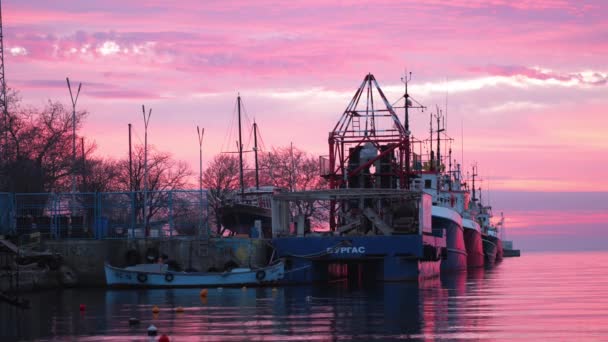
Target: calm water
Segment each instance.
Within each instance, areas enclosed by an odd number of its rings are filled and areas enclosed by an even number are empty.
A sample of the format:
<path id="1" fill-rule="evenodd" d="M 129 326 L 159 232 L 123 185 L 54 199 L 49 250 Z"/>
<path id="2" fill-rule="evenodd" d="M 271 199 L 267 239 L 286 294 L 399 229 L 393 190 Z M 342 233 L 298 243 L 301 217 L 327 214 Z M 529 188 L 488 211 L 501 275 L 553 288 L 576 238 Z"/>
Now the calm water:
<path id="1" fill-rule="evenodd" d="M 171 341 L 294 340 L 394 340 L 398 339 L 431 340 L 505 340 L 608 341 L 608 253 L 591 253 L 528 254 L 518 258 L 509 258 L 493 269 L 476 271 L 417 284 L 394 283 L 362 288 L 345 284 L 323 287 L 290 287 L 273 289 L 210 289 L 207 300 L 199 299 L 199 289 L 131 291 L 81 290 L 53 291 L 29 295 L 33 309 L 21 312 L 0 303 L 0 341 L 22 340 L 149 341 L 145 331 L 150 323 L 171 337 Z M 138 317 L 142 322 L 137 326 L 128 326 L 129 317 Z M 153 305 L 158 305 L 162 310 L 157 316 L 152 313 Z M 80 314 L 79 307 L 81 303 L 86 305 L 86 311 Z M 184 306 L 184 313 L 176 313 L 174 308 Z"/>

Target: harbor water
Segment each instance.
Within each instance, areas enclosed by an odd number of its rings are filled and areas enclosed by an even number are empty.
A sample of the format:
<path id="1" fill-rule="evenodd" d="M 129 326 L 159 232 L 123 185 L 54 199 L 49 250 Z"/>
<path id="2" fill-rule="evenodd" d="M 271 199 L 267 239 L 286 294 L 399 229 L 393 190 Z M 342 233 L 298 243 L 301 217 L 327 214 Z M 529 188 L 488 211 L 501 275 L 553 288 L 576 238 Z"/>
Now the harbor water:
<path id="1" fill-rule="evenodd" d="M 550 252 L 544 253 L 525 253 L 519 258 L 508 258 L 494 268 L 444 275 L 439 279 L 415 283 L 394 283 L 366 284 L 342 282 L 323 286 L 295 286 L 272 288 L 235 288 L 209 289 L 207 298 L 200 298 L 200 289 L 112 290 L 100 289 L 73 289 L 32 293 L 25 296 L 31 303 L 31 310 L 20 310 L 0 303 L 0 340 L 73 341 L 156 341 L 164 333 L 173 341 L 230 341 L 253 340 L 277 341 L 392 340 L 526 340 L 589 341 L 608 340 L 608 252 Z M 148 337 L 146 330 L 152 323 L 158 330 L 158 337 Z M 139 324 L 129 324 L 129 318 L 138 318 Z M 161 312 L 153 313 L 153 306 L 158 306 Z"/>

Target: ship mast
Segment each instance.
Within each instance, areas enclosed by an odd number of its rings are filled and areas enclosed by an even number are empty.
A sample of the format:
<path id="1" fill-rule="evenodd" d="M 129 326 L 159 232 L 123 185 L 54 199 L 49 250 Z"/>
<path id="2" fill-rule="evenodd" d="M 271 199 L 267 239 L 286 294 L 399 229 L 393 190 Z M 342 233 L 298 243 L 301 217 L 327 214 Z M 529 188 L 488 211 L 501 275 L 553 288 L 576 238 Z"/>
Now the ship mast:
<path id="1" fill-rule="evenodd" d="M 475 180 L 475 176 L 477 176 L 476 172 L 476 168 L 473 164 L 472 182 L 472 200 L 474 204 L 477 200 L 476 197 Z"/>
<path id="2" fill-rule="evenodd" d="M 257 124 L 254 120 L 253 126 L 254 134 L 254 145 L 255 165 L 255 178 L 256 190 L 259 190 L 259 174 L 258 155 L 257 134 Z"/>
<path id="3" fill-rule="evenodd" d="M 440 121 L 441 117 L 439 108 L 437 106 L 437 112 L 436 116 L 437 120 L 437 169 L 436 171 L 439 172 L 441 171 L 441 162 L 440 147 L 441 141 L 440 137 L 440 133 L 444 131 L 445 130 L 440 127 Z"/>
<path id="4" fill-rule="evenodd" d="M 243 164 L 243 148 L 242 139 L 241 116 L 241 98 L 239 93 L 237 98 L 238 106 L 238 117 L 239 139 L 238 144 L 239 160 L 240 182 L 241 195 L 244 195 L 244 187 Z"/>

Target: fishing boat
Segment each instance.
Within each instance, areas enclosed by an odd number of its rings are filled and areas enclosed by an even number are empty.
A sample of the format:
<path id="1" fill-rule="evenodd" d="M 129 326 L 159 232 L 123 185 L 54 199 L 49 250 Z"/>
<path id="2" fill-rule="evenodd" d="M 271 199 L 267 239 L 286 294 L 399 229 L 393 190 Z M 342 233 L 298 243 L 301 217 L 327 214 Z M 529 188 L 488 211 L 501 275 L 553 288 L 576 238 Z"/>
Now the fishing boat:
<path id="1" fill-rule="evenodd" d="M 281 259 L 265 267 L 259 268 L 236 268 L 223 272 L 184 272 L 170 271 L 167 264 L 141 264 L 124 268 L 114 267 L 108 264 L 104 265 L 107 285 L 115 287 L 125 286 L 130 287 L 194 287 L 199 286 L 216 287 L 229 286 L 262 285 L 280 281 L 284 276 L 284 263 Z"/>
<path id="2" fill-rule="evenodd" d="M 408 124 L 408 111 L 413 108 L 413 101 L 406 91 L 403 97 L 406 121 L 401 121 L 372 74 L 367 74 L 352 99 L 329 135 L 329 156 L 320 158 L 321 173 L 328 183 L 328 189 L 278 193 L 272 196 L 272 244 L 277 255 L 285 259 L 288 266 L 285 282 L 296 283 L 329 282 L 336 274 L 351 282 L 398 281 L 427 279 L 439 276 L 443 257 L 447 254 L 444 230 L 434 230 L 432 226 L 434 211 L 431 195 L 419 189 L 410 189 L 411 165 L 411 135 Z M 305 204 L 317 209 L 317 216 L 298 210 Z"/>
<path id="3" fill-rule="evenodd" d="M 430 152 L 428 160 L 424 161 L 418 156 L 414 156 L 418 166 L 415 170 L 412 187 L 432 195 L 432 227 L 434 232 L 438 233 L 442 231 L 446 232 L 447 255 L 441 264 L 441 272 L 447 272 L 467 270 L 467 251 L 465 243 L 462 216 L 462 211 L 459 211 L 455 196 L 452 187 L 451 156 L 450 157 L 449 172 L 445 172 L 446 165 L 443 163 L 441 151 L 441 138 L 440 133 L 445 131 L 445 128 L 440 128 L 440 121 L 442 117 L 437 109 L 437 114 L 431 114 L 431 122 L 429 142 Z M 433 150 L 433 133 L 437 133 L 436 140 L 436 150 Z M 433 130 L 433 116 L 437 117 L 437 129 Z"/>
<path id="4" fill-rule="evenodd" d="M 502 223 L 494 224 L 491 223 L 492 211 L 491 206 L 484 206 L 480 205 L 481 210 L 477 217 L 482 230 L 482 235 L 483 247 L 486 265 L 490 266 L 503 260 L 503 249 L 502 242 L 499 236 L 499 228 Z"/>

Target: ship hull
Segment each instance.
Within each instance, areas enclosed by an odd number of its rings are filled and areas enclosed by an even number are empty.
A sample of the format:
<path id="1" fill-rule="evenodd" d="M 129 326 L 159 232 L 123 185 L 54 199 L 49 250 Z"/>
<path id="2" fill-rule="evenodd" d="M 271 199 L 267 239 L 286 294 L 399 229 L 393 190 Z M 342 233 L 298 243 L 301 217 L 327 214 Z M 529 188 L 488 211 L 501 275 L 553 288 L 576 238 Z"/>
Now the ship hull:
<path id="1" fill-rule="evenodd" d="M 495 238 L 495 242 L 497 246 L 496 261 L 497 262 L 503 261 L 504 253 L 502 242 L 502 240 L 498 238 Z"/>
<path id="2" fill-rule="evenodd" d="M 272 227 L 271 218 L 272 217 L 271 210 L 267 208 L 253 206 L 241 204 L 235 204 L 233 205 L 222 207 L 221 221 L 223 226 L 236 234 L 250 234 L 256 220 L 260 220 L 263 234 L 263 237 L 267 237 L 271 236 Z"/>
<path id="3" fill-rule="evenodd" d="M 272 243 L 277 256 L 286 260 L 285 283 L 306 283 L 327 282 L 332 280 L 332 276 L 338 274 L 350 280 L 355 279 L 369 281 L 404 281 L 425 279 L 439 276 L 440 270 L 442 250 L 445 246 L 445 238 L 431 235 L 400 235 L 396 236 L 363 236 L 341 237 L 336 236 L 316 237 L 289 237 L 273 238 Z M 341 272 L 335 272 L 336 268 Z"/>
<path id="4" fill-rule="evenodd" d="M 484 253 L 482 239 L 481 234 L 478 230 L 472 229 L 464 228 L 464 237 L 467 254 L 467 267 L 484 267 Z"/>
<path id="5" fill-rule="evenodd" d="M 486 266 L 490 266 L 494 265 L 497 259 L 497 254 L 498 248 L 496 244 L 496 238 L 487 235 L 482 238 L 484 258 L 484 262 Z"/>
<path id="6" fill-rule="evenodd" d="M 446 208 L 439 208 L 434 206 L 433 208 L 432 225 L 434 234 L 441 234 L 445 231 L 446 237 L 447 257 L 441 261 L 441 272 L 446 272 L 466 270 L 467 266 L 467 255 L 464 238 L 464 234 L 462 224 L 462 220 L 456 212 Z"/>

